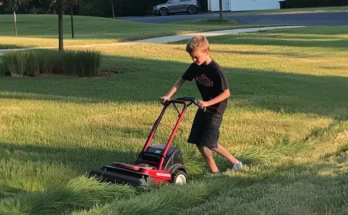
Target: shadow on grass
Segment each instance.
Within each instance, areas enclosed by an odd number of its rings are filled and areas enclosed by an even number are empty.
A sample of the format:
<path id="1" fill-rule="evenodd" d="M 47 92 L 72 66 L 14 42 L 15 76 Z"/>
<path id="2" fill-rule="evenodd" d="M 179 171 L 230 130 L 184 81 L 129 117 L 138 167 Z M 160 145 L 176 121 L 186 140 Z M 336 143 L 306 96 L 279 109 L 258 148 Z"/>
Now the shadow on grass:
<path id="1" fill-rule="evenodd" d="M 21 48 L 25 48 L 25 46 L 20 46 L 13 44 L 0 44 L 0 50 L 3 49 L 14 49 Z"/>
<path id="2" fill-rule="evenodd" d="M 91 168 L 97 168 L 105 164 L 114 162 L 115 161 L 130 162 L 130 163 L 134 162 L 138 154 L 136 151 L 120 151 L 104 149 L 88 148 L 77 147 L 73 148 L 63 147 L 58 147 L 18 144 L 0 143 L 3 152 L 2 159 L 15 159 L 24 162 L 28 161 L 40 163 L 40 162 L 52 164 L 56 164 L 60 163 L 68 166 L 80 173 L 83 173 Z M 141 145 L 138 150 L 141 151 Z"/>
<path id="3" fill-rule="evenodd" d="M 331 38 L 336 35 L 340 35 L 347 34 L 348 30 L 346 26 L 342 26 L 336 25 L 334 26 L 317 26 L 301 28 L 300 30 L 296 29 L 289 29 L 283 30 L 283 29 L 271 31 L 268 33 L 286 33 L 286 34 L 295 36 L 295 37 L 299 36 L 298 33 L 301 37 L 305 35 L 310 37 L 314 37 L 318 38 L 318 35 L 320 38 L 327 37 L 331 37 Z"/>
<path id="4" fill-rule="evenodd" d="M 10 197 L 14 196 L 19 193 L 23 192 L 27 192 L 25 190 L 18 188 L 14 187 L 10 187 L 12 186 L 6 184 L 2 184 L 1 186 L 0 184 L 0 202 L 1 200 L 1 199 Z"/>
<path id="5" fill-rule="evenodd" d="M 348 46 L 347 45 L 347 39 L 338 39 L 333 37 L 329 39 L 327 38 L 320 40 L 312 40 L 303 38 L 301 39 L 295 36 L 290 38 L 288 35 L 281 36 L 283 35 L 278 35 L 273 37 L 266 34 L 262 35 L 262 32 L 261 35 L 259 34 L 237 35 L 230 35 L 217 38 L 210 38 L 210 42 L 214 44 L 223 44 L 252 45 L 256 45 L 265 46 L 267 45 L 272 46 L 295 47 L 301 47 L 324 48 L 334 48 L 338 50 L 342 50 L 345 51 L 344 47 Z"/>
<path id="6" fill-rule="evenodd" d="M 216 37 L 210 37 L 208 41 L 212 44 L 219 44 L 224 45 L 228 44 L 247 45 L 263 45 L 291 47 L 328 48 L 334 48 L 338 51 L 345 51 L 348 44 L 346 39 L 339 35 L 348 34 L 347 28 L 343 26 L 339 27 L 336 26 L 332 28 L 328 26 L 324 27 L 311 27 L 296 29 L 291 29 L 266 31 L 254 32 L 238 34 L 228 35 Z M 173 44 L 182 44 L 187 41 L 176 41 L 178 42 L 173 42 Z"/>
<path id="7" fill-rule="evenodd" d="M 27 178 L 29 184 L 31 180 L 38 181 L 43 184 L 51 183 L 51 185 L 60 184 L 65 180 L 80 175 L 86 175 L 93 169 L 97 169 L 105 165 L 116 161 L 119 162 L 134 163 L 139 152 L 131 151 L 120 151 L 104 149 L 88 148 L 74 147 L 76 148 L 27 145 L 13 144 L 0 142 L 1 150 L 0 155 L 2 163 L 5 162 L 8 166 L 8 171 L 18 171 L 23 170 L 23 172 L 12 173 L 13 175 L 10 183 L 0 183 L 0 199 L 12 196 L 20 192 L 28 192 L 19 188 L 16 179 L 21 183 L 23 182 L 23 178 Z M 21 164 L 18 170 L 14 169 L 10 170 L 14 166 L 10 166 L 13 161 L 16 165 Z M 8 180 L 11 178 L 2 175 L 3 179 Z M 73 175 L 66 175 L 67 172 Z M 39 178 L 44 176 L 44 180 Z M 142 149 L 139 146 L 139 151 Z M 5 171 L 6 169 L 1 170 Z"/>
<path id="8" fill-rule="evenodd" d="M 243 50 L 235 51 L 234 51 L 216 50 L 213 52 L 220 53 L 234 54 L 247 55 L 256 55 L 263 56 L 268 55 L 280 57 L 285 57 L 298 58 L 302 59 L 305 58 L 309 58 L 313 56 L 308 54 L 302 53 L 298 53 L 280 52 L 271 52 L 253 51 L 241 51 Z"/>
<path id="9" fill-rule="evenodd" d="M 120 67 L 122 74 L 107 78 L 88 78 L 66 77 L 13 78 L 7 77 L 0 79 L 0 99 L 23 99 L 46 100 L 62 101 L 82 103 L 109 102 L 150 102 L 157 101 L 182 74 L 189 64 L 175 62 L 119 57 L 105 57 L 104 60 L 111 61 Z M 227 76 L 232 94 L 230 99 L 232 104 L 243 108 L 253 107 L 266 109 L 281 113 L 306 113 L 332 117 L 336 119 L 347 119 L 348 98 L 346 94 L 348 90 L 348 78 L 337 76 L 317 76 L 289 73 L 271 72 L 262 70 L 235 68 L 224 68 Z M 194 83 L 189 83 L 179 93 L 191 96 L 198 96 Z M 153 70 L 153 65 L 158 65 L 158 68 L 166 68 L 166 70 Z M 130 63 L 132 67 L 128 68 Z"/>
<path id="10" fill-rule="evenodd" d="M 211 37 L 209 41 L 213 44 L 235 44 L 244 45 L 242 44 L 251 45 L 270 45 L 297 47 L 329 48 L 334 48 L 338 51 L 340 50 L 344 50 L 343 47 L 347 47 L 347 40 L 337 35 L 348 34 L 347 28 L 343 26 L 339 27 L 335 26 L 335 27 L 326 26 L 325 28 L 319 27 L 311 27 L 296 29 L 274 30 L 272 31 L 251 33 L 235 35 L 230 35 L 219 37 Z"/>
<path id="11" fill-rule="evenodd" d="M 171 203 L 166 206 L 179 210 L 186 209 L 193 210 L 196 206 L 200 210 L 204 210 L 203 204 L 217 204 L 218 208 L 218 214 L 230 214 L 231 210 L 235 210 L 237 215 L 239 211 L 247 212 L 252 209 L 244 208 L 250 206 L 256 206 L 260 207 L 260 211 L 269 212 L 269 206 L 272 205 L 272 210 L 281 213 L 283 207 L 288 206 L 286 209 L 291 211 L 300 205 L 301 210 L 311 210 L 319 213 L 325 209 L 325 211 L 338 211 L 346 207 L 347 203 L 345 198 L 348 175 L 336 173 L 340 166 L 330 163 L 312 163 L 299 165 L 294 163 L 289 162 L 288 164 L 277 166 L 269 166 L 266 168 L 256 168 L 244 173 L 235 173 L 226 175 L 198 178 L 187 185 L 185 185 L 187 190 L 193 187 L 198 183 L 202 183 L 209 188 L 209 194 L 201 204 L 182 206 L 175 201 L 166 201 Z M 69 166 L 73 165 L 77 167 L 83 168 L 93 163 L 93 157 L 99 157 L 101 153 L 111 157 L 115 154 L 128 157 L 128 152 L 126 154 L 104 150 L 61 148 L 29 146 L 21 146 L 5 143 L 1 143 L 2 146 L 16 159 L 24 164 L 29 161 L 34 162 L 38 160 L 45 162 L 54 164 L 56 162 Z M 183 197 L 182 192 L 178 192 L 179 187 L 172 187 L 168 189 L 164 188 L 149 194 L 138 193 L 141 200 L 116 199 L 124 204 L 131 200 L 134 207 L 143 207 L 143 201 L 141 195 L 147 196 L 156 194 L 160 195 L 164 194 L 163 198 L 178 198 Z M 20 200 L 22 204 L 27 202 L 32 203 L 31 207 L 34 205 L 31 196 L 36 197 L 34 203 L 42 197 L 47 196 L 47 192 L 37 193 L 27 193 L 26 199 L 20 199 L 21 196 L 16 197 L 15 192 L 23 192 L 19 189 L 3 186 L 12 194 L 2 195 L 2 197 L 8 197 L 12 196 L 16 200 Z M 226 197 L 224 205 L 234 202 L 234 207 L 223 207 L 215 201 L 219 201 L 219 196 Z M 55 199 L 45 202 L 41 207 L 45 207 L 47 203 L 53 204 L 58 200 Z M 151 207 L 147 213 L 155 212 L 157 207 Z M 30 157 L 19 156 L 23 152 Z M 55 212 L 61 212 L 59 208 L 54 208 Z M 60 204 L 66 203 L 64 199 L 60 200 Z M 69 159 L 64 158 L 63 154 L 67 154 Z M 284 199 L 279 206 L 279 199 Z M 125 214 L 131 214 L 125 209 Z M 328 171 L 336 174 L 327 174 Z M 102 202 L 99 207 L 104 207 Z M 5 156 L 4 160 L 10 158 Z M 83 200 L 81 199 L 74 199 L 77 201 Z M 116 212 L 119 208 L 114 208 Z M 207 212 L 212 212 L 210 208 Z M 45 154 L 49 154 L 48 158 Z M 92 208 L 90 206 L 85 209 Z"/>

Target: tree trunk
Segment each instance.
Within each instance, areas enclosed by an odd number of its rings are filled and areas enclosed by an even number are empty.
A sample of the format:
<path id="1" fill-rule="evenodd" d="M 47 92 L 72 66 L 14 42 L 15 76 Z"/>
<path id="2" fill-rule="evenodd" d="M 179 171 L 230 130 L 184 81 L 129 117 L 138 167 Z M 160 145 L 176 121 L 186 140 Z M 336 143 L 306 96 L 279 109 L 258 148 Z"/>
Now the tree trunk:
<path id="1" fill-rule="evenodd" d="M 16 18 L 16 13 L 14 10 L 13 14 L 14 18 L 14 36 L 17 36 L 17 31 Z"/>
<path id="2" fill-rule="evenodd" d="M 59 42 L 59 50 L 60 52 L 64 51 L 63 42 L 63 3 L 62 1 L 64 0 L 58 0 L 57 2 L 58 18 L 58 26 Z"/>
<path id="3" fill-rule="evenodd" d="M 72 38 L 74 38 L 74 27 L 73 12 L 73 6 L 71 6 L 71 12 L 70 10 L 71 16 L 71 24 Z"/>
<path id="4" fill-rule="evenodd" d="M 112 14 L 113 18 L 115 18 L 115 14 L 114 5 L 114 0 L 111 0 Z"/>
<path id="5" fill-rule="evenodd" d="M 223 19 L 222 10 L 222 0 L 219 0 L 219 4 L 220 16 L 220 21 L 224 20 Z"/>

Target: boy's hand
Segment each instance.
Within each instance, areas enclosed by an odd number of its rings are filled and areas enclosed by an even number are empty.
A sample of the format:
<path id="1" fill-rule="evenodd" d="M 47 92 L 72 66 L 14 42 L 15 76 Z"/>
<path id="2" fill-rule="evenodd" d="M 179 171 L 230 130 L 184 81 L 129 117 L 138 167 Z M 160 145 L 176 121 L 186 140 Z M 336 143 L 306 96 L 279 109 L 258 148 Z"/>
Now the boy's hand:
<path id="1" fill-rule="evenodd" d="M 164 96 L 160 98 L 161 100 L 159 101 L 163 104 L 168 100 L 170 100 L 170 97 L 166 96 Z"/>
<path id="2" fill-rule="evenodd" d="M 209 106 L 208 102 L 203 101 L 199 100 L 198 102 L 198 106 L 202 109 L 207 108 L 205 107 Z"/>

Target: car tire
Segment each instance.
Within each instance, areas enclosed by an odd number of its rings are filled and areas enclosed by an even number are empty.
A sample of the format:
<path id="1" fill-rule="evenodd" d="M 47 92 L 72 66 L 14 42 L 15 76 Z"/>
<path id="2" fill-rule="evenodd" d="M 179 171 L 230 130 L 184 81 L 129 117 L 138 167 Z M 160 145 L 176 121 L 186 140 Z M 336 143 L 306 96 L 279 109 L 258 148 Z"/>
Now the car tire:
<path id="1" fill-rule="evenodd" d="M 197 7 L 193 5 L 190 5 L 187 10 L 187 11 L 189 14 L 193 14 L 197 13 Z"/>
<path id="2" fill-rule="evenodd" d="M 173 175 L 172 183 L 175 184 L 182 184 L 180 185 L 186 184 L 187 180 L 187 175 L 184 171 L 180 170 L 176 171 Z"/>
<path id="3" fill-rule="evenodd" d="M 168 15 L 168 9 L 166 8 L 160 8 L 159 13 L 160 16 L 164 16 Z"/>

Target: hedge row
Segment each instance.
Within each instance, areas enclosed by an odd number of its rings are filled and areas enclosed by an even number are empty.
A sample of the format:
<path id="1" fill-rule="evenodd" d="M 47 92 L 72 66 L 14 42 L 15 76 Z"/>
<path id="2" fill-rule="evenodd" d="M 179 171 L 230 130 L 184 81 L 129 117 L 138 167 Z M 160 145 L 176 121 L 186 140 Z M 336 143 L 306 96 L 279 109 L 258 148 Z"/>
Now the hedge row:
<path id="1" fill-rule="evenodd" d="M 67 51 L 61 52 L 49 50 L 37 50 L 33 51 L 21 51 L 7 52 L 3 57 L 3 68 L 1 69 L 3 74 L 10 74 L 13 76 L 37 76 L 41 74 L 55 74 L 90 77 L 97 76 L 99 72 L 101 53 L 94 51 Z"/>

